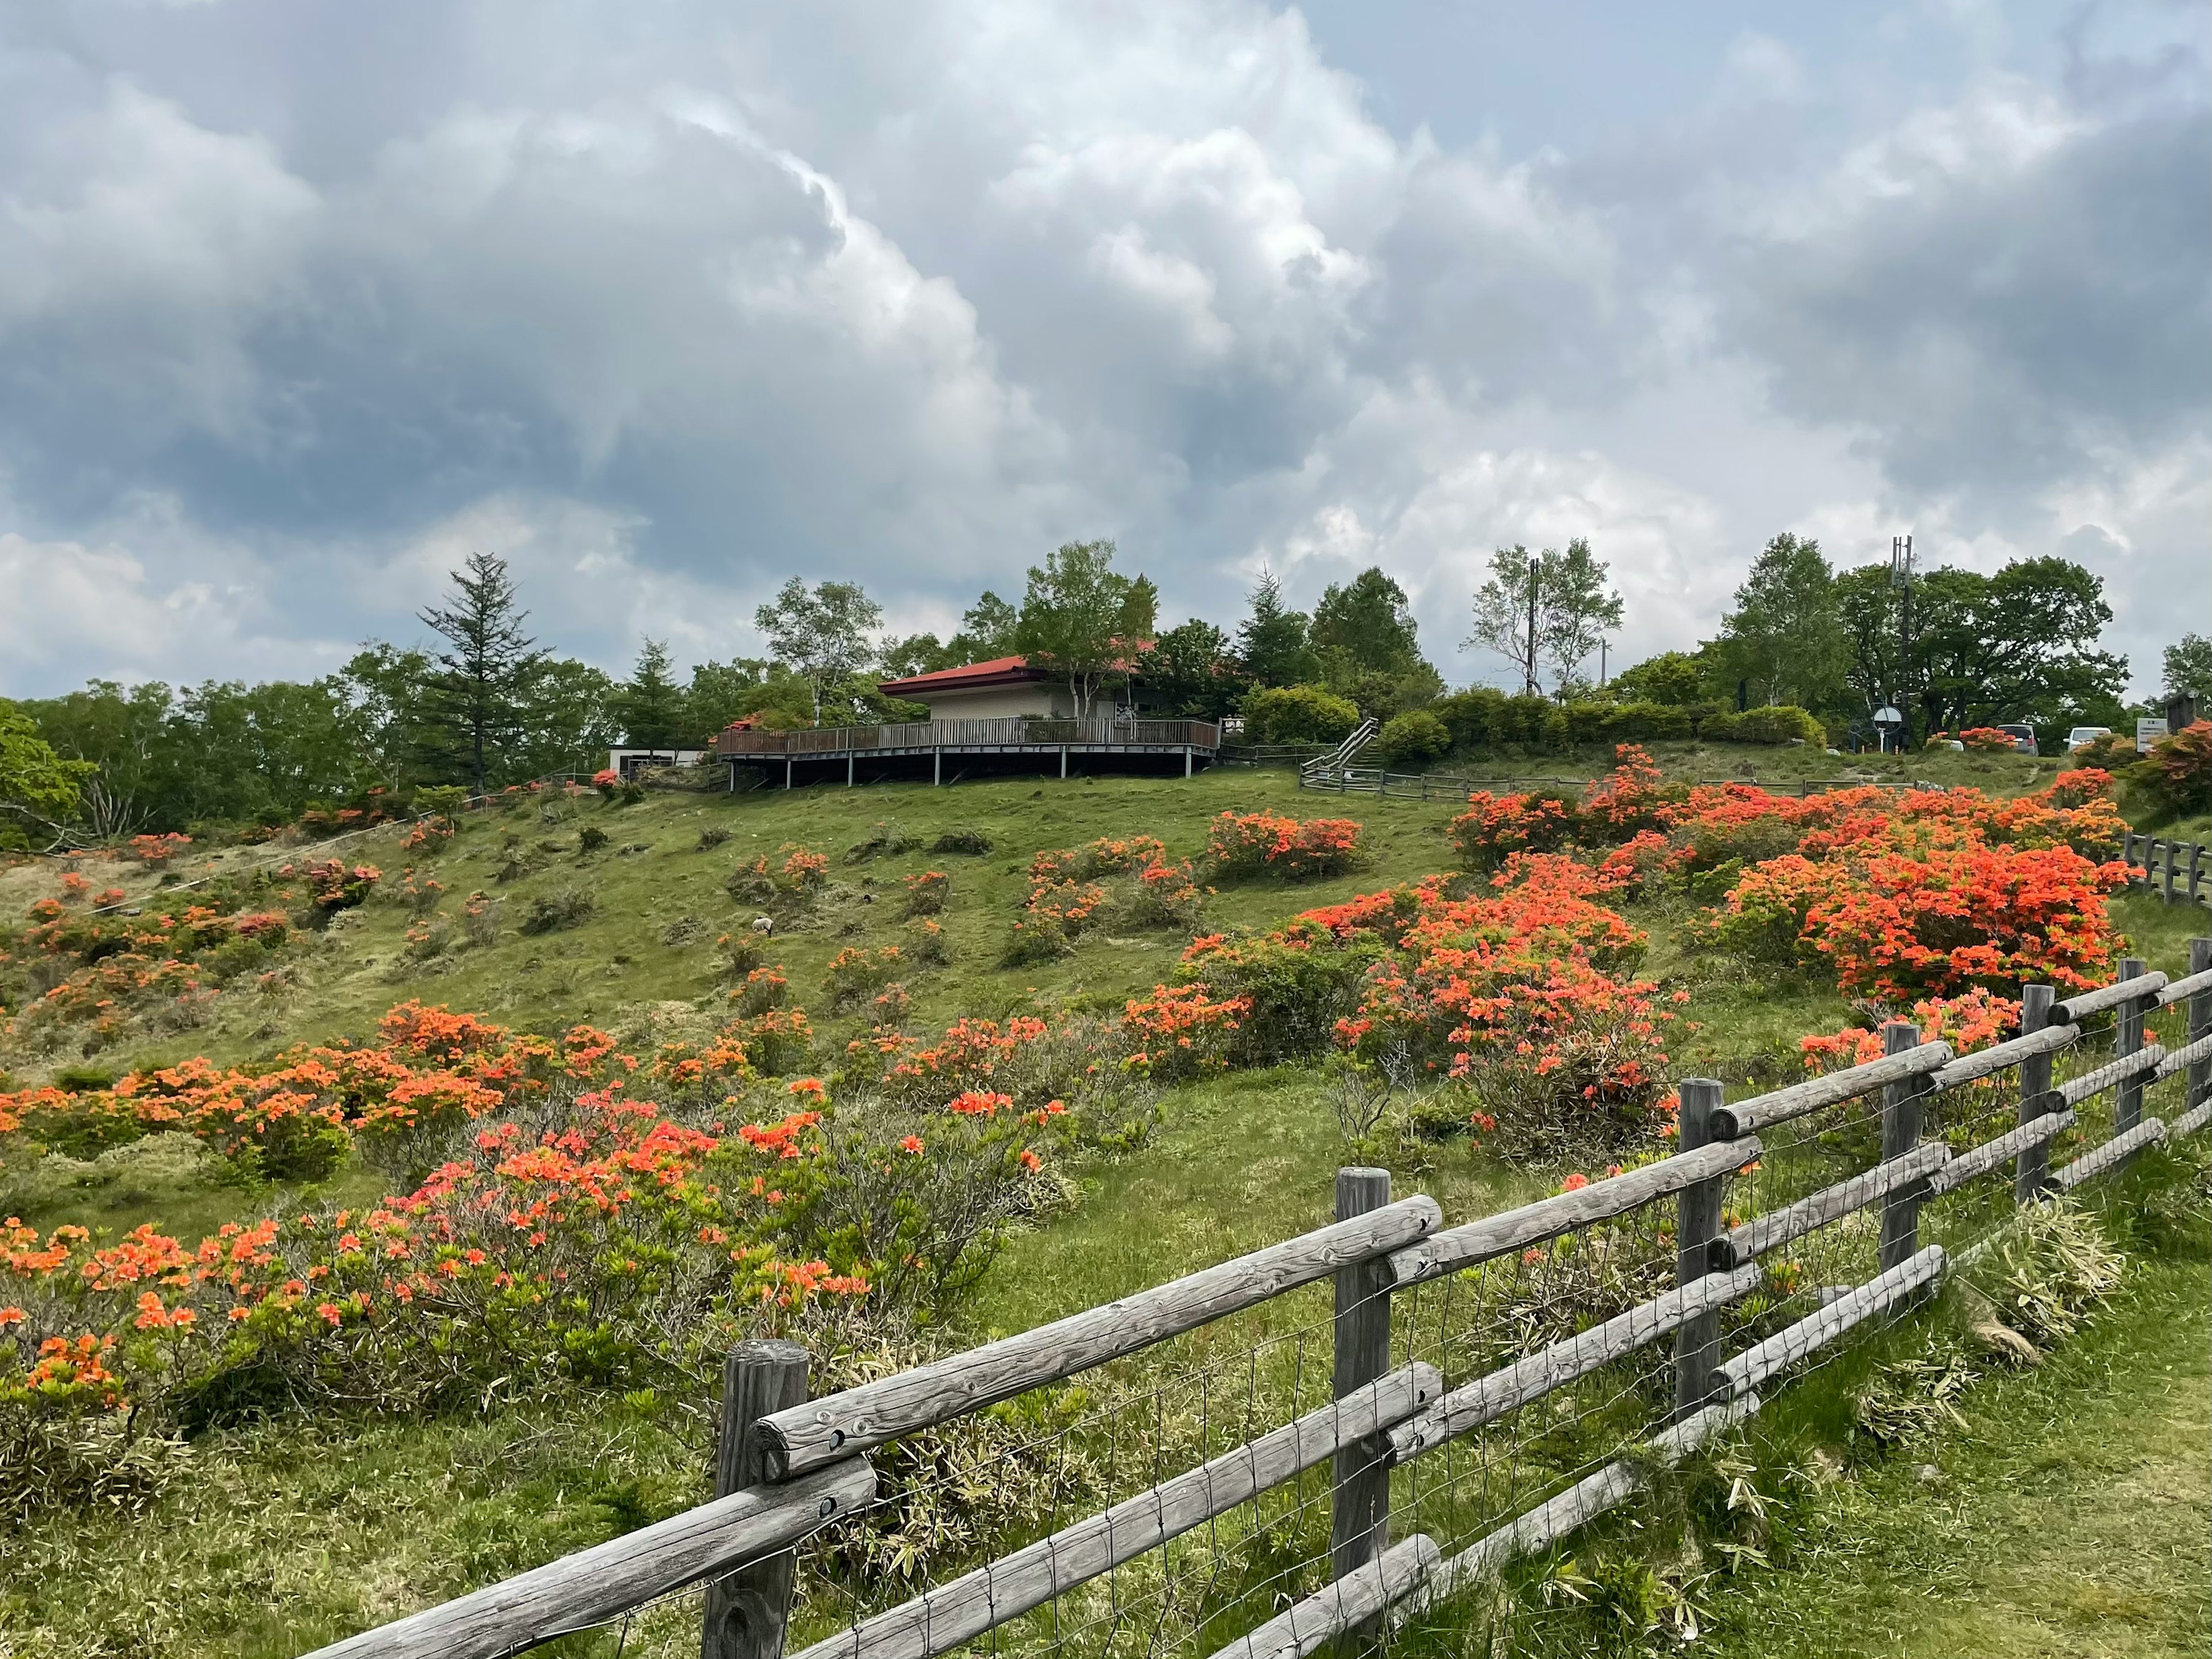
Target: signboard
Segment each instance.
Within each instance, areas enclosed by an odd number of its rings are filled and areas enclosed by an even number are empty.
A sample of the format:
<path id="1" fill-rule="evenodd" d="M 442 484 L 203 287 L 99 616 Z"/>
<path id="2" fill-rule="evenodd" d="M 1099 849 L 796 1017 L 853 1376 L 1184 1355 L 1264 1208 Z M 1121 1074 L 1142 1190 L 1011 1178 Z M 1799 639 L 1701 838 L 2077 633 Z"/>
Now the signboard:
<path id="1" fill-rule="evenodd" d="M 2139 753 L 2147 753 L 2156 741 L 2166 737 L 2168 732 L 2168 722 L 2163 719 L 2140 718 L 2136 721 L 2136 744 Z"/>

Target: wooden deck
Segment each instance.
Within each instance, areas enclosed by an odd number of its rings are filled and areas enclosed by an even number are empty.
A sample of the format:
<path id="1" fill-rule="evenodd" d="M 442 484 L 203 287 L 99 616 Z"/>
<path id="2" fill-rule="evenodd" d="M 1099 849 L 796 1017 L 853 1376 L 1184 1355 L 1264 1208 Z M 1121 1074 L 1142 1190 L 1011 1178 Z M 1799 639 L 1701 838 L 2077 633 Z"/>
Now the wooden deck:
<path id="1" fill-rule="evenodd" d="M 714 758 L 731 766 L 733 785 L 739 768 L 757 769 L 769 782 L 791 787 L 813 783 L 928 780 L 940 785 L 971 776 L 1024 773 L 1189 775 L 1217 760 L 1220 747 L 1219 726 L 1201 720 L 1094 718 L 1080 720 L 1025 719 L 958 720 L 865 726 L 813 728 L 787 732 L 726 731 L 715 740 Z"/>

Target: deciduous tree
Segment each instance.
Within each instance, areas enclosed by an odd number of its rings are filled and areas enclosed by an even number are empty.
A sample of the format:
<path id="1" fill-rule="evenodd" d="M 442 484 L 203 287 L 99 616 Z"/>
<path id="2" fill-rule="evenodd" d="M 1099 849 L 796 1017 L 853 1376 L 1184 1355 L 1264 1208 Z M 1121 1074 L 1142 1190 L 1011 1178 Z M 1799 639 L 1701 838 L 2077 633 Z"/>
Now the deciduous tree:
<path id="1" fill-rule="evenodd" d="M 1784 532 L 1767 543 L 1735 594 L 1735 609 L 1724 616 L 1715 653 L 1725 680 L 1748 680 L 1751 702 L 1759 706 L 1793 704 L 1810 708 L 1826 706 L 1843 688 L 1849 648 L 1839 612 L 1834 574 L 1816 541 Z"/>
<path id="2" fill-rule="evenodd" d="M 788 580 L 773 601 L 757 609 L 755 623 L 767 637 L 774 654 L 811 685 L 813 720 L 819 725 L 824 693 L 830 686 L 854 677 L 872 657 L 872 636 L 883 620 L 881 607 L 856 584 L 826 580 L 810 590 L 800 577 Z"/>
<path id="3" fill-rule="evenodd" d="M 1042 566 L 1030 568 L 1016 635 L 1017 648 L 1030 663 L 1067 683 L 1079 719 L 1088 715 L 1099 689 L 1125 674 L 1124 658 L 1136 647 L 1122 630 L 1132 619 L 1132 580 L 1112 569 L 1116 548 L 1110 540 L 1063 544 Z"/>

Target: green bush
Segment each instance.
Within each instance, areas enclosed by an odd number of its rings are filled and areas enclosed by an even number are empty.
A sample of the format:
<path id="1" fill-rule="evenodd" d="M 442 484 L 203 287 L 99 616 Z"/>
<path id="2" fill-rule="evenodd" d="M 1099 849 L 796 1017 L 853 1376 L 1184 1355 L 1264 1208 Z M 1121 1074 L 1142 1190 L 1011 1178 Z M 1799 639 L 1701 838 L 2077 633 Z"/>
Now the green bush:
<path id="1" fill-rule="evenodd" d="M 1453 746 L 1452 734 L 1442 719 L 1426 710 L 1416 710 L 1397 715 L 1383 726 L 1379 738 L 1384 756 L 1395 765 L 1421 768 L 1445 756 Z"/>
<path id="2" fill-rule="evenodd" d="M 1709 742 L 1777 745 L 1795 740 L 1826 744 L 1826 727 L 1806 709 L 1787 705 L 1749 709 L 1740 713 L 1725 711 L 1708 716 L 1698 724 L 1698 735 Z"/>
<path id="3" fill-rule="evenodd" d="M 1491 687 L 1475 687 L 1437 699 L 1428 711 L 1444 723 L 1456 748 L 1478 749 L 1498 740 L 1498 724 L 1507 699 L 1503 692 Z"/>
<path id="4" fill-rule="evenodd" d="M 1357 728 L 1361 718 L 1356 704 L 1314 685 L 1299 685 L 1256 690 L 1244 699 L 1242 709 L 1248 738 L 1257 743 L 1337 742 Z"/>

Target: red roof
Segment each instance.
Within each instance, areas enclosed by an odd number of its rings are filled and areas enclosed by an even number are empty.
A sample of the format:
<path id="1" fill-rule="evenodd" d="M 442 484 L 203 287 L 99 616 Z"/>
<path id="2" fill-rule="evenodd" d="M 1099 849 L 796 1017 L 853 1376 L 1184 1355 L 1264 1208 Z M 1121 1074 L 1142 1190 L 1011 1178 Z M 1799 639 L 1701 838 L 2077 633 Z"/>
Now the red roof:
<path id="1" fill-rule="evenodd" d="M 1043 671 L 1029 666 L 1024 657 L 1014 655 L 881 683 L 878 689 L 888 696 L 906 696 L 914 693 L 968 689 L 1006 684 L 1031 683 L 1047 678 Z"/>

